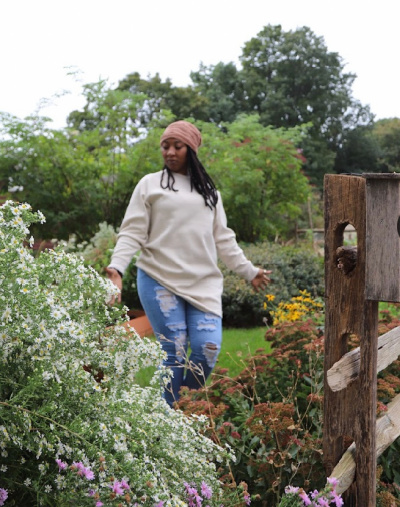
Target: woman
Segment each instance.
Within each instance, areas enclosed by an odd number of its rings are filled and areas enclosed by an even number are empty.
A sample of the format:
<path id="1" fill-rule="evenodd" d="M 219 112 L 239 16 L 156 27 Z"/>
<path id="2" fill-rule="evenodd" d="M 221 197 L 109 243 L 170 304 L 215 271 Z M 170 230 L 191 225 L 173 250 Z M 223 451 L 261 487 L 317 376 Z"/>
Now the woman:
<path id="1" fill-rule="evenodd" d="M 136 263 L 138 269 L 137 280 L 138 293 L 145 312 L 168 357 L 165 364 L 173 369 L 172 383 L 165 393 L 166 400 L 171 407 L 178 398 L 181 385 L 196 389 L 203 385 L 216 363 L 222 340 L 222 303 L 223 277 L 217 265 L 218 256 L 231 269 L 252 283 L 256 291 L 268 284 L 270 272 L 256 267 L 247 259 L 237 244 L 234 232 L 228 228 L 221 197 L 197 156 L 197 152 L 201 142 L 201 134 L 193 124 L 185 121 L 178 121 L 169 125 L 162 135 L 160 143 L 164 164 L 164 170 L 144 176 L 136 186 L 121 226 L 116 246 L 107 273 L 112 282 L 122 290 L 122 276 L 136 251 L 142 251 Z M 189 341 L 191 349 L 189 364 L 185 359 Z"/>

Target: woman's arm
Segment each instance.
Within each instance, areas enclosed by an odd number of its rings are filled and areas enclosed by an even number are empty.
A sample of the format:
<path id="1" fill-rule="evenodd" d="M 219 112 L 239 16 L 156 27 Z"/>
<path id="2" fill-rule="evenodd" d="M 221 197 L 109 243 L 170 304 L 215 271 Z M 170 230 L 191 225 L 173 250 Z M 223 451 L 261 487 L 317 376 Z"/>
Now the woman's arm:
<path id="1" fill-rule="evenodd" d="M 150 220 L 150 212 L 151 208 L 147 200 L 147 187 L 146 182 L 142 179 L 136 187 L 132 195 L 118 234 L 117 242 L 112 255 L 110 263 L 108 267 L 113 268 L 123 274 L 130 263 L 134 255 L 140 250 L 147 240 Z"/>
<path id="2" fill-rule="evenodd" d="M 214 225 L 214 238 L 218 255 L 228 268 L 252 283 L 255 290 L 259 290 L 267 285 L 270 281 L 268 275 L 272 272 L 255 266 L 246 257 L 243 251 L 237 243 L 234 231 L 227 226 L 227 220 L 220 193 L 218 196 L 218 201 L 215 212 Z"/>

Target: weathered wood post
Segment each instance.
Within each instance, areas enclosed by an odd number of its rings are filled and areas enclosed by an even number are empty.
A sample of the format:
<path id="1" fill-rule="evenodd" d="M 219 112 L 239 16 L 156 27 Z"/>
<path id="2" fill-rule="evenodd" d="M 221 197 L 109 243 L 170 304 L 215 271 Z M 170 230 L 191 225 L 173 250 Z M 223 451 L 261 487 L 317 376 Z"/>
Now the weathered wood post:
<path id="1" fill-rule="evenodd" d="M 338 175 L 326 175 L 325 180 L 325 271 L 326 293 L 324 418 L 324 458 L 328 476 L 350 443 L 355 442 L 356 477 L 353 485 L 345 494 L 345 506 L 376 507 L 376 433 L 378 305 L 378 301 L 400 301 L 400 174 L 365 174 L 360 176 Z M 351 335 L 358 336 L 360 344 L 360 367 L 358 373 L 346 387 L 336 392 L 332 391 L 327 382 L 327 373 L 332 367 L 348 350 L 348 340 Z M 342 269 L 338 268 L 338 249 L 343 246 L 343 232 L 347 224 L 352 224 L 357 232 L 357 254 L 355 265 Z"/>

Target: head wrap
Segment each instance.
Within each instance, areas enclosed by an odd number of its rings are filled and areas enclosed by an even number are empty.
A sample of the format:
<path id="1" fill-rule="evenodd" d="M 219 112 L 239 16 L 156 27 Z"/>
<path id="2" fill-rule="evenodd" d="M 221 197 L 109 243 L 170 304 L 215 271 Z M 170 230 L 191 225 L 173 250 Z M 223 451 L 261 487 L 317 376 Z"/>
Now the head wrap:
<path id="1" fill-rule="evenodd" d="M 197 154 L 198 149 L 201 144 L 202 140 L 200 131 L 191 123 L 184 121 L 179 121 L 172 123 L 167 127 L 162 135 L 160 140 L 160 144 L 165 140 L 169 138 L 174 138 L 179 140 L 187 145 Z"/>

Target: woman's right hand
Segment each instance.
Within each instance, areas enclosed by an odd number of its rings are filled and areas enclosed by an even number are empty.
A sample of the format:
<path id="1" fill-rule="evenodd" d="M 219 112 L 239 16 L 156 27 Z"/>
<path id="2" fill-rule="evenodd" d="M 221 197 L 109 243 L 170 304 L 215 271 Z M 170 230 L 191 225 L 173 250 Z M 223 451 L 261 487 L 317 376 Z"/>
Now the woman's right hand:
<path id="1" fill-rule="evenodd" d="M 105 267 L 107 276 L 111 281 L 120 291 L 116 299 L 114 296 L 110 301 L 109 304 L 113 305 L 117 299 L 117 303 L 121 303 L 122 282 L 122 278 L 119 272 L 116 269 Z"/>

